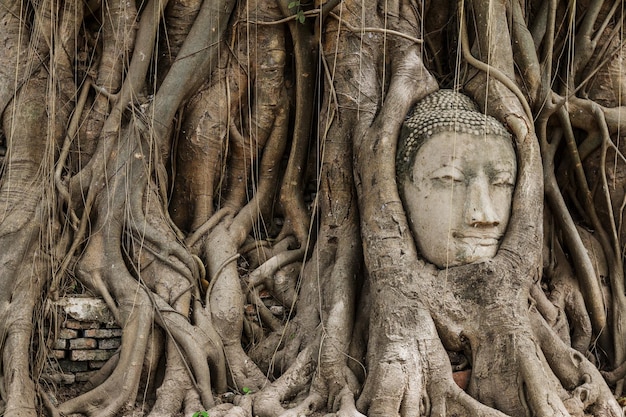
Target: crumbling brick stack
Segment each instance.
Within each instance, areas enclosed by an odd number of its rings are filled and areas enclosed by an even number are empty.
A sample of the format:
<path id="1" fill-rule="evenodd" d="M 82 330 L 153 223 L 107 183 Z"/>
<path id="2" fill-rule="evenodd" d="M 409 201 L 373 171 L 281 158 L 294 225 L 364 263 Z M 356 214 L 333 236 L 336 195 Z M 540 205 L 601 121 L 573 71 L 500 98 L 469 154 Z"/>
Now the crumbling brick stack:
<path id="1" fill-rule="evenodd" d="M 59 328 L 49 354 L 50 364 L 47 375 L 54 382 L 62 384 L 71 384 L 77 382 L 85 382 L 115 354 L 120 346 L 122 331 L 115 323 L 114 319 L 106 305 L 101 299 L 90 297 L 79 296 L 63 298 L 52 304 L 58 314 Z"/>

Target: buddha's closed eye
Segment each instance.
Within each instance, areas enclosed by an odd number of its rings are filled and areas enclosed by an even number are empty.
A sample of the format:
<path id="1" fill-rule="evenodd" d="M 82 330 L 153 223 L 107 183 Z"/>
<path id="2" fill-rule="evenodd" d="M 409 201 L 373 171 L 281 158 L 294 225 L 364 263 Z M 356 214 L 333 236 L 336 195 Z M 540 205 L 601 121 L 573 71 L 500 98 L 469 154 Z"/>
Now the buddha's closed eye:
<path id="1" fill-rule="evenodd" d="M 443 184 L 453 184 L 460 185 L 465 183 L 466 178 L 462 171 L 454 167 L 447 166 L 438 169 L 431 173 L 430 179 Z"/>

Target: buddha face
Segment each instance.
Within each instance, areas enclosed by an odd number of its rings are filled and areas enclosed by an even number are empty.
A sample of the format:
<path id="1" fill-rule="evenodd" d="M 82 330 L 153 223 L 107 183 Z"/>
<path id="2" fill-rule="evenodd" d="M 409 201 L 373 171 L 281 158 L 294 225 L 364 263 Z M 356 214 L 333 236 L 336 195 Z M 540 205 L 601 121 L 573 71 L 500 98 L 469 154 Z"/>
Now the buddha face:
<path id="1" fill-rule="evenodd" d="M 427 260 L 441 268 L 485 261 L 495 256 L 509 219 L 517 166 L 515 153 L 510 140 L 496 135 L 476 136 L 465 133 L 451 133 L 445 132 L 433 135 L 418 149 L 412 169 L 400 182 L 407 211 L 416 243 L 422 254 Z"/>

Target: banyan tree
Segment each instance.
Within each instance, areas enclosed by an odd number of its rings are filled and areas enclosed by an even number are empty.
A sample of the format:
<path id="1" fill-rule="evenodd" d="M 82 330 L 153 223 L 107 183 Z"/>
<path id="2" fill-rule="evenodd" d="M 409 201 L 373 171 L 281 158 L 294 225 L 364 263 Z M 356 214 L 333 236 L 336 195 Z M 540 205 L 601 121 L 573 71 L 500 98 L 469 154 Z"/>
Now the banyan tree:
<path id="1" fill-rule="evenodd" d="M 626 125 L 625 9 L 621 1 L 415 0 L 1 0 L 0 5 L 0 107 L 2 111 L 0 193 L 0 407 L 4 416 L 297 416 L 313 414 L 339 416 L 619 416 L 626 366 L 626 291 L 624 285 L 626 178 Z M 48 381 L 49 351 L 59 325 L 49 303 L 77 292 L 101 297 L 123 331 L 120 350 L 80 389 L 64 390 Z"/>

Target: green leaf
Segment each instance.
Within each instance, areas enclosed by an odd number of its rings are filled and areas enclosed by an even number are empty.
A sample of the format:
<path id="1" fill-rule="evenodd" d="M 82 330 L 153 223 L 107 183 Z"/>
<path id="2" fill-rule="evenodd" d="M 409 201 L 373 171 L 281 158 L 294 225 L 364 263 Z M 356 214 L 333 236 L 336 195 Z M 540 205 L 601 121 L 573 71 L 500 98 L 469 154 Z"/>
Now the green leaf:
<path id="1" fill-rule="evenodd" d="M 246 395 L 251 393 L 251 389 L 247 387 L 243 387 L 242 390 L 242 392 Z"/>
<path id="2" fill-rule="evenodd" d="M 207 411 L 197 411 L 199 412 L 195 412 L 192 417 L 210 417 Z"/>
<path id="3" fill-rule="evenodd" d="M 298 20 L 302 25 L 305 21 L 305 16 L 303 12 L 301 11 L 299 11 L 298 14 Z"/>
<path id="4" fill-rule="evenodd" d="M 298 6 L 299 1 L 298 3 L 298 1 L 293 1 L 288 4 L 288 8 L 291 9 L 297 6 Z"/>

